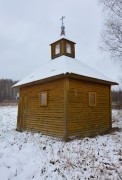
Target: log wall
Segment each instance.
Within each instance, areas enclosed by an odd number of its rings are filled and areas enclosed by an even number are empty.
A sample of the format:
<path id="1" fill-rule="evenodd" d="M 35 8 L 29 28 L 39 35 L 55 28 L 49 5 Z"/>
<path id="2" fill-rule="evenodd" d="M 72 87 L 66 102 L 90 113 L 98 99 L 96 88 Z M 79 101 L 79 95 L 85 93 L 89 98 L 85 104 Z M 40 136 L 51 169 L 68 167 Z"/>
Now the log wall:
<path id="1" fill-rule="evenodd" d="M 101 84 L 87 82 L 74 79 L 75 80 L 71 79 L 69 81 L 68 101 L 68 106 L 67 125 L 68 136 L 93 136 L 97 134 L 106 132 L 107 131 L 111 128 L 111 115 L 110 86 Z M 95 92 L 96 94 L 96 106 L 90 107 L 89 104 L 89 92 Z"/>
<path id="2" fill-rule="evenodd" d="M 106 85 L 98 83 L 83 81 L 66 77 L 68 78 L 64 78 L 46 83 L 34 85 L 32 85 L 29 87 L 24 87 L 20 89 L 20 93 L 18 117 L 17 126 L 19 131 L 28 130 L 37 131 L 49 135 L 64 138 L 66 141 L 68 137 L 75 136 L 94 136 L 94 135 L 106 132 L 111 128 L 111 94 L 110 85 Z M 40 93 L 43 91 L 47 91 L 48 100 L 48 104 L 44 107 L 40 105 Z M 96 93 L 96 105 L 91 107 L 89 104 L 89 92 L 93 92 Z"/>
<path id="3" fill-rule="evenodd" d="M 54 136 L 61 137 L 64 135 L 64 82 L 63 80 L 59 80 L 57 81 L 49 82 L 45 84 L 36 85 L 28 87 L 24 87 L 20 89 L 19 109 L 18 114 L 18 125 L 17 125 L 19 130 L 32 130 L 44 133 L 45 134 Z M 48 104 L 46 107 L 40 106 L 40 92 L 42 91 L 47 91 Z"/>

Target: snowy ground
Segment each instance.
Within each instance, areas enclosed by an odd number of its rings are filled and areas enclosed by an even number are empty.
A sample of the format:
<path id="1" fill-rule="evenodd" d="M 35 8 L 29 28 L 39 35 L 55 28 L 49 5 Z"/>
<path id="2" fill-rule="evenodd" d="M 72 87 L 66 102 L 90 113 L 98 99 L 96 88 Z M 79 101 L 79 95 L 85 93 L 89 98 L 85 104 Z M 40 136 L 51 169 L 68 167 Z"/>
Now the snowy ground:
<path id="1" fill-rule="evenodd" d="M 86 138 L 79 140 L 75 140 L 71 142 L 65 143 L 58 139 L 52 138 L 42 135 L 38 133 L 31 133 L 25 132 L 21 133 L 16 131 L 16 123 L 17 107 L 0 107 L 0 180 L 32 180 L 30 179 L 39 180 L 85 180 L 83 179 L 89 180 L 93 179 L 94 180 L 98 179 L 101 180 L 117 180 L 122 179 L 122 131 L 120 130 L 107 135 L 102 136 L 98 136 L 94 138 Z M 122 128 L 122 111 L 113 111 L 113 126 L 116 127 Z"/>

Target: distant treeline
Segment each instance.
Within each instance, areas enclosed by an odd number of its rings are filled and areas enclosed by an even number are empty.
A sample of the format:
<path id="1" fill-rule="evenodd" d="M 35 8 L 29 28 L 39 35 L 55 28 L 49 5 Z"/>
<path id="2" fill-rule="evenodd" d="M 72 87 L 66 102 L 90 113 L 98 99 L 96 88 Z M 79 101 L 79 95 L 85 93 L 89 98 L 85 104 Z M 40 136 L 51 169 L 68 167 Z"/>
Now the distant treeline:
<path id="1" fill-rule="evenodd" d="M 115 91 L 114 89 L 112 92 L 112 107 L 118 109 L 122 109 L 122 89 L 118 90 Z"/>
<path id="2" fill-rule="evenodd" d="M 0 79 L 0 102 L 4 102 L 8 101 L 8 102 L 16 100 L 16 96 L 18 91 L 16 88 L 12 88 L 12 86 L 18 81 L 14 81 L 11 79 Z"/>

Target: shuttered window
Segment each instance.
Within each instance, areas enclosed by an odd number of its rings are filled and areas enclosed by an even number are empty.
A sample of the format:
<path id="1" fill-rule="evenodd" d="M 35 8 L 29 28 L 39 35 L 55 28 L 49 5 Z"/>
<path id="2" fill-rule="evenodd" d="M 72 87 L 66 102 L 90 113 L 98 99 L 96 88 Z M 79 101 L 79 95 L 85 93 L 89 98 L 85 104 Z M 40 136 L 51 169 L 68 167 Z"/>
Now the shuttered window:
<path id="1" fill-rule="evenodd" d="M 96 93 L 92 92 L 89 92 L 89 106 L 96 106 Z"/>
<path id="2" fill-rule="evenodd" d="M 47 106 L 47 91 L 44 91 L 40 93 L 40 105 L 43 106 Z"/>

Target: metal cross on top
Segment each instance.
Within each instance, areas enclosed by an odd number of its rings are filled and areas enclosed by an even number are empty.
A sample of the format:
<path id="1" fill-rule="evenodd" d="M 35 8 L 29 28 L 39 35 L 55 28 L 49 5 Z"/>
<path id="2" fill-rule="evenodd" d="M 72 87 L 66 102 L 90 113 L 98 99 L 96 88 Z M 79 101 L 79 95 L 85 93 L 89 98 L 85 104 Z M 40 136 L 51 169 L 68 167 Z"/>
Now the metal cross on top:
<path id="1" fill-rule="evenodd" d="M 64 24 L 63 19 L 64 21 L 65 16 L 61 16 L 63 17 L 60 19 L 62 22 L 62 27 Z"/>

